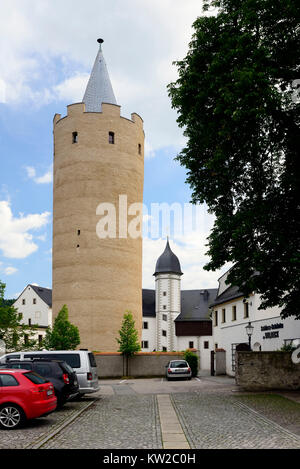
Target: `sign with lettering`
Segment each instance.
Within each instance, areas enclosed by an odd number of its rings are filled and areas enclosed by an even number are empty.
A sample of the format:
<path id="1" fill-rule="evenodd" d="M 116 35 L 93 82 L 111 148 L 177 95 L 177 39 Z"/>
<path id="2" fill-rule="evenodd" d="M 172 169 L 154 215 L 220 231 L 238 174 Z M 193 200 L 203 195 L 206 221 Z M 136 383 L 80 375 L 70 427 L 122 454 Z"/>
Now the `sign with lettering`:
<path id="1" fill-rule="evenodd" d="M 268 339 L 279 338 L 279 330 L 277 329 L 281 329 L 285 326 L 284 325 L 283 323 L 277 323 L 269 325 L 261 326 L 261 331 L 267 331 L 263 337 L 263 339 Z"/>
<path id="2" fill-rule="evenodd" d="M 261 331 L 267 331 L 271 330 L 280 329 L 284 327 L 284 324 L 282 323 L 277 323 L 275 324 L 268 325 L 264 326 L 261 326 Z"/>

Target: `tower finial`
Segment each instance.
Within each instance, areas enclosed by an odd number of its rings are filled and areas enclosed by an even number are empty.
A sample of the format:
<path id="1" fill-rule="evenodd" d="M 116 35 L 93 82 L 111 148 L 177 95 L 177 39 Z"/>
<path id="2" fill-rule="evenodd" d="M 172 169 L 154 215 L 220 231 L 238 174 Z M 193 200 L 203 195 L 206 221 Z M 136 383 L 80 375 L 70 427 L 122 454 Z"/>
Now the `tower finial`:
<path id="1" fill-rule="evenodd" d="M 86 89 L 83 100 L 86 106 L 86 112 L 101 112 L 102 108 L 102 103 L 113 104 L 117 105 L 116 99 L 113 91 L 108 72 L 107 67 L 103 55 L 101 46 L 104 41 L 102 38 L 96 39 L 99 44 L 99 48 L 89 80 Z"/>
<path id="2" fill-rule="evenodd" d="M 99 42 L 100 48 L 101 50 L 101 46 L 104 41 L 102 38 L 98 38 L 100 39 L 97 39 L 98 44 Z"/>

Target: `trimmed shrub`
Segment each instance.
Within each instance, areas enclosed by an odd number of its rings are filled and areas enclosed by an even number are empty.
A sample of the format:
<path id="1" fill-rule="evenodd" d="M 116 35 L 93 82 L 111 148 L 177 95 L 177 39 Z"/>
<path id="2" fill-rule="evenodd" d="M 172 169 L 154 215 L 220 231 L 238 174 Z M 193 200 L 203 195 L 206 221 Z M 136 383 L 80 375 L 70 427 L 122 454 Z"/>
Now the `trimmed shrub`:
<path id="1" fill-rule="evenodd" d="M 194 353 L 189 350 L 186 350 L 184 354 L 184 358 L 188 363 L 191 369 L 193 378 L 194 377 L 197 376 L 198 372 L 198 356 Z"/>

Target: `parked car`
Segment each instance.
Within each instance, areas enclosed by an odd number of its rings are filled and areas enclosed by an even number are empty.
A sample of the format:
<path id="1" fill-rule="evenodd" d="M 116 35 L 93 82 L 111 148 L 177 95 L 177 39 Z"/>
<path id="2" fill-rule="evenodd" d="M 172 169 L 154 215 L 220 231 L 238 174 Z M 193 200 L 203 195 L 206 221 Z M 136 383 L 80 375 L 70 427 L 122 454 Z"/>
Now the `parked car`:
<path id="1" fill-rule="evenodd" d="M 0 359 L 0 363 L 5 363 L 7 358 L 12 358 L 22 360 L 37 358 L 61 360 L 65 361 L 75 372 L 77 376 L 79 387 L 79 393 L 82 397 L 84 394 L 97 392 L 100 389 L 98 381 L 98 374 L 97 365 L 93 353 L 87 350 L 75 350 L 73 351 L 47 351 L 25 352 L 10 353 L 2 356 Z"/>
<path id="2" fill-rule="evenodd" d="M 166 367 L 166 378 L 167 380 L 177 378 L 186 378 L 190 380 L 191 380 L 192 376 L 192 372 L 190 367 L 187 361 L 183 360 L 171 360 Z"/>
<path id="3" fill-rule="evenodd" d="M 77 377 L 74 371 L 66 362 L 57 360 L 48 360 L 37 358 L 30 360 L 15 360 L 7 359 L 6 364 L 1 364 L 0 367 L 3 368 L 3 367 L 11 369 L 25 369 L 33 371 L 52 383 L 54 387 L 55 394 L 57 398 L 57 406 L 60 407 L 64 405 L 67 401 L 79 394 L 79 389 Z"/>
<path id="4" fill-rule="evenodd" d="M 32 419 L 47 415 L 55 410 L 57 405 L 57 399 L 54 392 L 53 384 L 49 382 L 34 372 L 26 370 L 4 369 L 0 369 L 0 428 L 8 430 L 14 429 L 23 425 L 28 419 Z"/>

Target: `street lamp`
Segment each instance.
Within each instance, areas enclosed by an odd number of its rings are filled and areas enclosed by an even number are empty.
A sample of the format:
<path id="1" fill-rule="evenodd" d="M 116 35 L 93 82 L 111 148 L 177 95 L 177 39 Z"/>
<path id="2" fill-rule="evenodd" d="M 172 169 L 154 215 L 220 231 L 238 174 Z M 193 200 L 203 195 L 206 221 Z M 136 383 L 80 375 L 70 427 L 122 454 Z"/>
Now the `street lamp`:
<path id="1" fill-rule="evenodd" d="M 246 329 L 247 334 L 249 339 L 249 346 L 251 352 L 251 337 L 253 333 L 254 327 L 252 326 L 250 320 L 249 322 L 245 329 Z"/>

